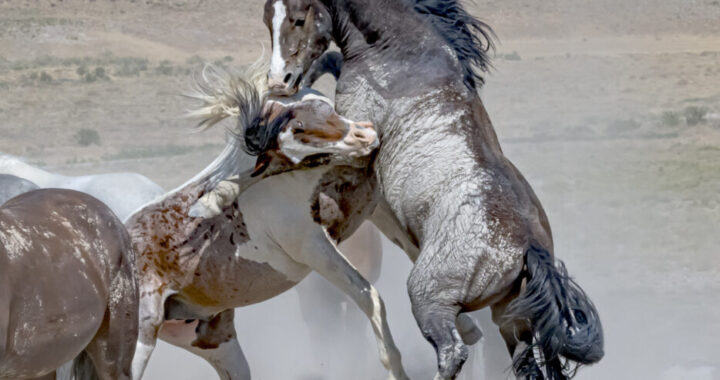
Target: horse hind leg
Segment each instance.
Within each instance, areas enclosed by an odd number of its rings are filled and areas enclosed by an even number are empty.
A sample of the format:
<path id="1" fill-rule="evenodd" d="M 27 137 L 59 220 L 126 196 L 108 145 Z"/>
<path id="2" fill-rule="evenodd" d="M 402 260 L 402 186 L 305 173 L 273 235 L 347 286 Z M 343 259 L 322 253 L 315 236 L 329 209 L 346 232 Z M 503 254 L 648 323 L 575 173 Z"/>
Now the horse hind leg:
<path id="1" fill-rule="evenodd" d="M 96 375 L 87 378 L 98 378 L 104 380 L 117 380 L 132 379 L 132 363 L 138 336 L 138 310 L 139 306 L 135 270 L 133 264 L 124 259 L 123 264 L 111 284 L 109 301 L 103 321 L 93 340 L 89 343 L 85 350 L 96 370 Z M 82 355 L 76 359 L 76 365 L 81 365 L 83 359 Z"/>
<path id="2" fill-rule="evenodd" d="M 424 337 L 432 344 L 436 351 L 438 363 L 438 372 L 434 379 L 455 379 L 468 357 L 469 351 L 462 338 L 456 326 L 456 319 L 461 307 L 449 304 L 429 303 L 418 303 L 416 297 L 411 297 L 415 319 Z"/>
<path id="3" fill-rule="evenodd" d="M 220 313 L 209 321 L 176 321 L 166 322 L 160 330 L 159 337 L 163 340 L 178 347 L 182 348 L 205 359 L 216 371 L 222 380 L 249 380 L 251 377 L 248 363 L 237 339 L 234 323 L 234 309 L 229 309 Z"/>
<path id="4" fill-rule="evenodd" d="M 461 304 L 465 296 L 461 290 L 464 286 L 455 282 L 449 272 L 455 270 L 449 266 L 445 267 L 432 264 L 431 256 L 432 252 L 424 251 L 420 255 L 408 278 L 407 283 L 413 314 L 420 329 L 426 340 L 432 344 L 436 351 L 438 366 L 438 371 L 435 379 L 455 379 L 468 357 L 469 351 L 458 328 L 467 329 L 467 325 L 475 323 L 458 316 L 462 308 Z"/>
<path id="5" fill-rule="evenodd" d="M 462 313 L 457 316 L 456 323 L 457 328 L 465 344 L 471 346 L 475 344 L 482 339 L 483 335 L 482 331 L 475 320 L 470 316 L 466 313 Z"/>

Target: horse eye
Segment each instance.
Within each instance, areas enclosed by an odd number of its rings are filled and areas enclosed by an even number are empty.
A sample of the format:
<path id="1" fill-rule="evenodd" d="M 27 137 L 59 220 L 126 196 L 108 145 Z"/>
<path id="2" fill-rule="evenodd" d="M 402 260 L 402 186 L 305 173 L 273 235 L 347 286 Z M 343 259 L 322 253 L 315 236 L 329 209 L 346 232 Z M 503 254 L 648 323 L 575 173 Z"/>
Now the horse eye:
<path id="1" fill-rule="evenodd" d="M 297 27 L 303 27 L 305 23 L 305 20 L 303 19 L 299 19 L 295 21 L 294 25 Z"/>
<path id="2" fill-rule="evenodd" d="M 296 121 L 295 127 L 293 128 L 294 132 L 300 134 L 305 132 L 305 130 L 303 128 L 303 123 L 300 121 Z"/>

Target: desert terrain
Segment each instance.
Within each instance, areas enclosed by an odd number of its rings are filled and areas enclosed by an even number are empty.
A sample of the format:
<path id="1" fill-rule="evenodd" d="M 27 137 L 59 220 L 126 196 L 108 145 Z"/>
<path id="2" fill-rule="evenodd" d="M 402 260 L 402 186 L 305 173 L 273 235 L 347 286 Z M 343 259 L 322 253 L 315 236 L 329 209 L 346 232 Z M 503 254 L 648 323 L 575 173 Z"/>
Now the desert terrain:
<path id="1" fill-rule="evenodd" d="M 493 27 L 499 38 L 493 68 L 481 93 L 506 154 L 525 175 L 544 204 L 553 228 L 557 253 L 598 306 L 605 328 L 606 358 L 598 365 L 580 370 L 578 379 L 720 380 L 720 164 L 720 2 L 713 0 L 551 0 L 478 0 L 467 7 Z M 183 115 L 193 102 L 181 96 L 206 61 L 235 68 L 269 56 L 270 39 L 262 20 L 262 0 L 160 0 L 154 1 L 0 0 L 0 152 L 23 157 L 46 170 L 71 175 L 123 171 L 143 173 L 169 191 L 205 167 L 225 145 L 222 128 L 198 134 Z M 269 301 L 236 311 L 238 334 L 256 379 L 382 379 L 387 376 L 380 365 L 369 328 L 355 341 L 336 341 L 331 348 L 314 346 L 299 317 L 297 295 L 291 291 Z M 390 324 L 412 379 L 433 377 L 435 355 L 414 324 L 404 284 L 411 265 L 401 251 L 385 240 L 384 270 L 377 286 L 388 306 Z M 162 343 L 152 358 L 145 377 L 149 379 L 214 379 L 214 370 L 201 359 Z M 497 332 L 486 326 L 485 350 L 502 368 L 510 363 L 497 351 L 501 344 Z M 483 365 L 476 352 L 462 378 L 483 378 Z M 325 77 L 319 87 L 331 95 L 334 83 Z"/>

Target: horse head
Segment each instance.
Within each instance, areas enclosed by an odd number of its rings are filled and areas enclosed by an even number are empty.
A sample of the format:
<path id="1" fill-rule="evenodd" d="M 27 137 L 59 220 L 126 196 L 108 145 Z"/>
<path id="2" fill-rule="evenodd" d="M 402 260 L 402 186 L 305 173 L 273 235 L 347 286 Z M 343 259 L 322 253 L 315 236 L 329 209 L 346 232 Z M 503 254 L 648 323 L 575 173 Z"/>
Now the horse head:
<path id="1" fill-rule="evenodd" d="M 298 91 L 303 78 L 312 64 L 328 47 L 332 38 L 332 20 L 326 7 L 318 0 L 267 0 L 264 10 L 264 22 L 270 31 L 272 40 L 272 50 L 271 65 L 268 74 L 268 84 L 271 92 L 278 95 L 291 95 Z"/>
<path id="2" fill-rule="evenodd" d="M 304 167 L 330 163 L 362 167 L 367 165 L 367 158 L 379 144 L 379 140 L 372 123 L 352 121 L 337 114 L 331 101 L 320 92 L 307 88 L 289 97 L 278 97 L 270 95 L 258 67 L 252 67 L 242 75 L 233 75 L 216 68 L 208 67 L 203 71 L 202 80 L 198 82 L 197 91 L 189 96 L 202 100 L 204 106 L 188 115 L 200 118 L 199 128 L 208 128 L 227 118 L 234 118 L 238 125 L 233 131 L 235 137 L 242 139 L 245 152 L 258 157 L 253 177 L 262 174 L 266 176 Z M 273 169 L 263 174 L 269 168 Z"/>

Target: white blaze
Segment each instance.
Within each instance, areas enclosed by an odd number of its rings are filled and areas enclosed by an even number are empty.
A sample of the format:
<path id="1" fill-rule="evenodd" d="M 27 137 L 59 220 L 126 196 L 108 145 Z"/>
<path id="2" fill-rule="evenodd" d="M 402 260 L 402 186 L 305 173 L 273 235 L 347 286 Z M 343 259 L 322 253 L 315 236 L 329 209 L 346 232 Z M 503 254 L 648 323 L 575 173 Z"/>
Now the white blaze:
<path id="1" fill-rule="evenodd" d="M 285 67 L 281 52 L 280 39 L 281 27 L 286 15 L 286 10 L 282 0 L 279 0 L 274 3 L 274 14 L 272 22 L 273 28 L 273 49 L 270 68 L 271 74 L 279 76 L 282 75 Z"/>

